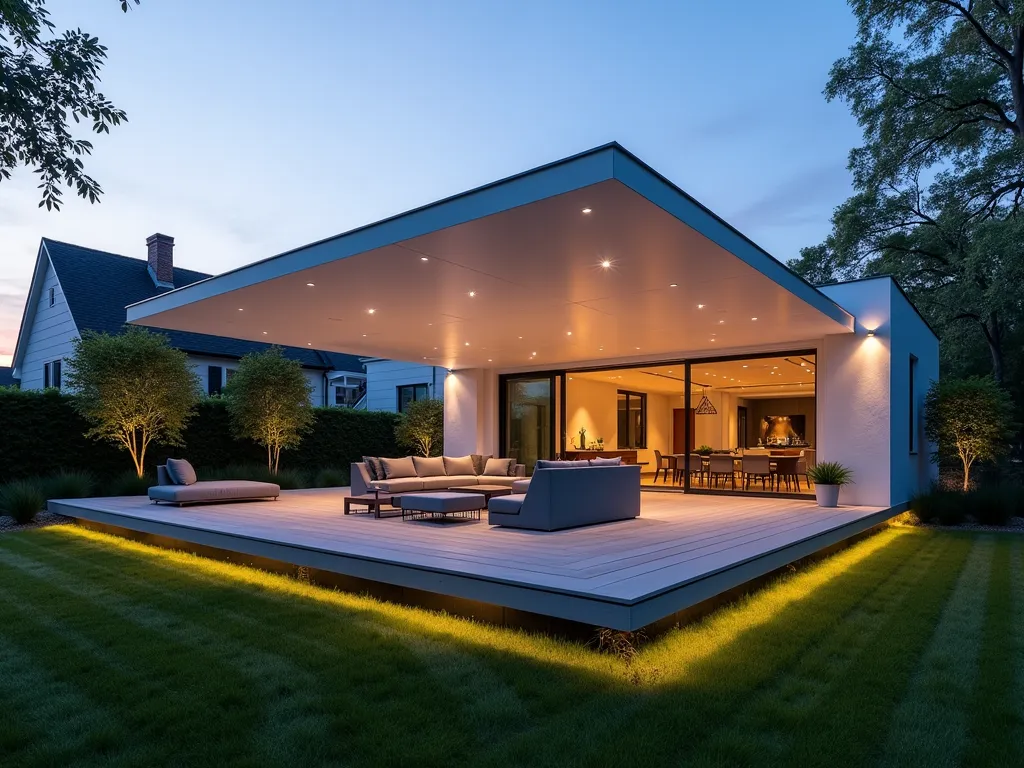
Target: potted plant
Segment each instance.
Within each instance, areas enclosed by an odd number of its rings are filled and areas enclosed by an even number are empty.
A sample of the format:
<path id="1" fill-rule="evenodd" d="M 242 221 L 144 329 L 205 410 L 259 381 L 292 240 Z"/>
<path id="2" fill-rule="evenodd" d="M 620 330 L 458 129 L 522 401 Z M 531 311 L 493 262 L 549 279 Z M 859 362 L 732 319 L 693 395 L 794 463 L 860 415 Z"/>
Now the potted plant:
<path id="1" fill-rule="evenodd" d="M 714 452 L 711 446 L 704 444 L 697 448 L 694 452 L 702 456 L 709 456 Z"/>
<path id="2" fill-rule="evenodd" d="M 821 462 L 807 469 L 807 478 L 815 484 L 815 493 L 818 507 L 833 508 L 838 505 L 839 492 L 841 487 L 852 483 L 852 471 L 838 462 Z"/>

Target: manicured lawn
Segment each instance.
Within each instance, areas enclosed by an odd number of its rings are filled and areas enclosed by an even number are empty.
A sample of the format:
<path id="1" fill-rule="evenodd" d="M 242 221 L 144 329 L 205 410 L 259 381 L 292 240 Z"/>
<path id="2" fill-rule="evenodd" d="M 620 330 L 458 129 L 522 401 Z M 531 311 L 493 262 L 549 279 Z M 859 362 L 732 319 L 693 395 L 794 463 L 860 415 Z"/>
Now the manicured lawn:
<path id="1" fill-rule="evenodd" d="M 150 548 L 66 526 L 0 535 L 0 762 L 6 765 L 475 765 L 909 765 L 1024 765 L 1024 536 L 938 532 L 905 528 L 889 529 L 706 620 L 650 643 L 632 664 L 574 645 L 345 595 L 249 570 Z"/>

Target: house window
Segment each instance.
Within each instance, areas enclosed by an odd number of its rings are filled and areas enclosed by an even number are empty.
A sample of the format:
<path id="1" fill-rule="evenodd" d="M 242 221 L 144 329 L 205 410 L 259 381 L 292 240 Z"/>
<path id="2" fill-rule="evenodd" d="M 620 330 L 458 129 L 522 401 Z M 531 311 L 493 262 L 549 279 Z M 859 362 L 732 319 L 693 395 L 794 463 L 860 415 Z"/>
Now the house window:
<path id="1" fill-rule="evenodd" d="M 56 301 L 55 288 L 50 286 L 48 295 L 49 297 L 49 306 L 51 307 L 55 306 Z"/>
<path id="2" fill-rule="evenodd" d="M 646 439 L 647 397 L 645 393 L 618 390 L 618 449 L 646 449 Z"/>
<path id="3" fill-rule="evenodd" d="M 53 388 L 60 389 L 61 386 L 62 360 L 57 360 L 44 364 L 44 388 Z"/>
<path id="4" fill-rule="evenodd" d="M 429 389 L 426 383 L 417 384 L 403 385 L 397 387 L 397 409 L 399 413 L 404 413 L 410 403 L 420 400 L 424 400 L 429 398 Z"/>
<path id="5" fill-rule="evenodd" d="M 212 396 L 221 394 L 223 387 L 223 370 L 221 366 L 211 366 L 208 366 L 208 394 Z"/>
<path id="6" fill-rule="evenodd" d="M 908 408 L 909 418 L 909 450 L 910 454 L 916 454 L 918 450 L 917 441 L 917 424 L 918 424 L 915 392 L 916 386 L 916 369 L 918 360 L 915 356 L 911 355 L 909 359 L 909 384 L 908 388 L 909 400 Z"/>

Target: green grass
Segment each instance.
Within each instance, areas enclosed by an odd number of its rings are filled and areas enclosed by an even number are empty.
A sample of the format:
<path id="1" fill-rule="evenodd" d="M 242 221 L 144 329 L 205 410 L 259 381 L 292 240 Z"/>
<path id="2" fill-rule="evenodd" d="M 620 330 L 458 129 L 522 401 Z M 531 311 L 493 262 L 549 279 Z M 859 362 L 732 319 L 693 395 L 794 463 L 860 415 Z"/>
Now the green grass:
<path id="1" fill-rule="evenodd" d="M 326 590 L 257 571 L 148 547 L 67 526 L 0 535 L 0 762 L 13 765 L 376 765 L 573 766 L 636 765 L 1011 765 L 1024 763 L 1024 536 L 892 528 L 692 625 L 650 642 L 631 663 L 575 644 Z"/>

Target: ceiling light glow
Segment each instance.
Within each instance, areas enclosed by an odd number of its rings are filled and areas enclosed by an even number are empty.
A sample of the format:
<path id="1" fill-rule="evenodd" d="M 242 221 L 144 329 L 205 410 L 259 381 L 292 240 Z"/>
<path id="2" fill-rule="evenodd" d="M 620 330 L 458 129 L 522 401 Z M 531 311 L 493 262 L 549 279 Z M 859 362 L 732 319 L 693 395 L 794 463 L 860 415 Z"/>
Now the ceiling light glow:
<path id="1" fill-rule="evenodd" d="M 601 267 L 606 269 L 610 268 L 612 264 L 610 260 L 605 259 L 600 262 Z"/>
<path id="2" fill-rule="evenodd" d="M 584 207 L 581 212 L 584 214 L 588 214 L 592 213 L 592 209 L 588 207 Z"/>

